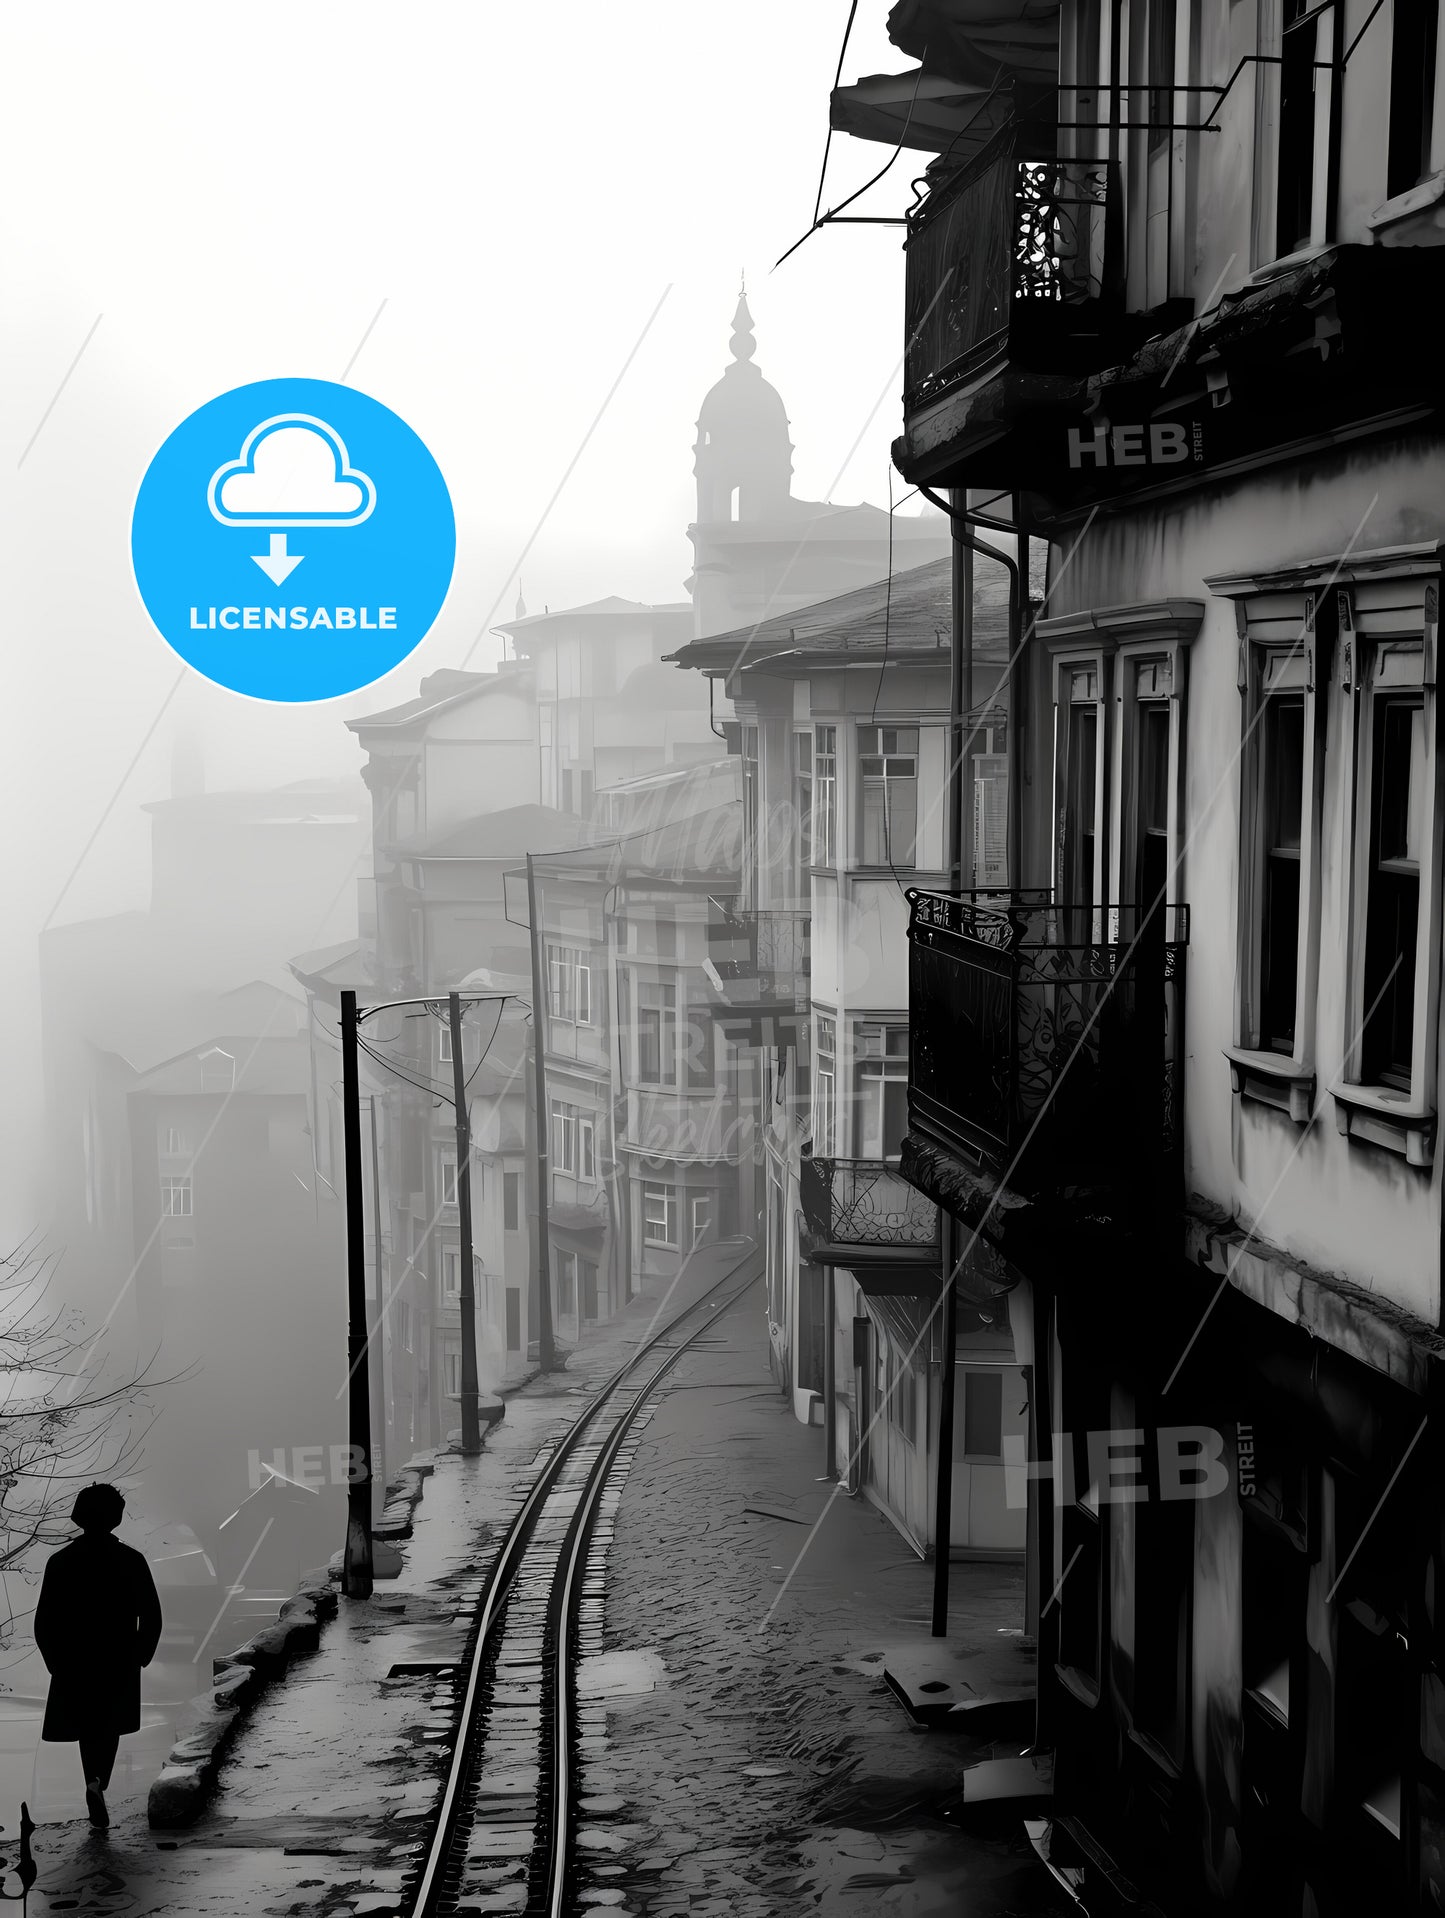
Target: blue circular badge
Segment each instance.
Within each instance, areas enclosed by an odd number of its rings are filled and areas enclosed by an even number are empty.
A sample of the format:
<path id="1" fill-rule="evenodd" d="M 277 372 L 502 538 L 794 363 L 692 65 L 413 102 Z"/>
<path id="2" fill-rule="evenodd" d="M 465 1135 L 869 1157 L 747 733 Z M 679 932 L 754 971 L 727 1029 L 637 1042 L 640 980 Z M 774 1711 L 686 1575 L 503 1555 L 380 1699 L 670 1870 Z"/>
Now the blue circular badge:
<path id="1" fill-rule="evenodd" d="M 365 687 L 399 664 L 428 633 L 446 598 L 455 559 L 455 521 L 446 483 L 425 444 L 397 414 L 361 392 L 322 380 L 279 379 L 238 387 L 202 405 L 171 433 L 151 462 L 139 489 L 132 521 L 132 560 L 139 592 L 156 627 L 176 652 L 206 678 L 251 697 L 280 702 L 322 701 Z"/>

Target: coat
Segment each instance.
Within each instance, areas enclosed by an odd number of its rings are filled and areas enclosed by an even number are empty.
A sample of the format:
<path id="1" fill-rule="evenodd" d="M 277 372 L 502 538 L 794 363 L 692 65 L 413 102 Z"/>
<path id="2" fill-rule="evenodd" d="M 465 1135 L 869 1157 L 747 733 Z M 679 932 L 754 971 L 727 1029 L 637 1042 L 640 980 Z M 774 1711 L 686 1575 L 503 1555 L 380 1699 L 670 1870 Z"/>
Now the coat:
<path id="1" fill-rule="evenodd" d="M 94 1735 L 120 1734 L 140 1729 L 140 1672 L 154 1657 L 162 1627 L 160 1602 L 148 1562 L 142 1554 L 108 1534 L 87 1533 L 55 1553 L 46 1564 L 35 1619 L 35 1639 L 51 1678 L 42 1732 L 43 1740 L 64 1742 Z"/>

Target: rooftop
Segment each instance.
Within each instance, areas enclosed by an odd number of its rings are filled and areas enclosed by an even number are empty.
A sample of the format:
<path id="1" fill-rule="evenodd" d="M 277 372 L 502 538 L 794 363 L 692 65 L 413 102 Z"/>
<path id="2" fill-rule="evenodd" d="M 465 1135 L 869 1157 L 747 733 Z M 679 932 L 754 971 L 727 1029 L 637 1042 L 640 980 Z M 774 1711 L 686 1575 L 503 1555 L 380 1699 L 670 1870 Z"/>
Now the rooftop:
<path id="1" fill-rule="evenodd" d="M 947 658 L 951 624 L 951 559 L 945 558 L 899 572 L 890 578 L 741 629 L 692 642 L 670 657 L 680 665 L 726 675 L 738 670 L 803 672 L 828 663 L 879 663 L 888 660 Z M 977 662 L 1001 664 L 1007 659 L 1009 575 L 1005 567 L 981 561 L 975 567 L 974 655 Z"/>
<path id="2" fill-rule="evenodd" d="M 422 678 L 417 696 L 398 705 L 346 721 L 347 728 L 359 736 L 375 730 L 404 730 L 418 721 L 477 697 L 493 694 L 500 688 L 515 688 L 523 674 L 516 662 L 505 661 L 497 670 L 472 672 L 455 669 L 441 669 Z"/>
<path id="3" fill-rule="evenodd" d="M 437 828 L 398 843 L 392 850 L 400 858 L 446 860 L 520 859 L 530 852 L 555 852 L 590 845 L 595 837 L 595 830 L 576 817 L 535 803 L 493 812 Z"/>

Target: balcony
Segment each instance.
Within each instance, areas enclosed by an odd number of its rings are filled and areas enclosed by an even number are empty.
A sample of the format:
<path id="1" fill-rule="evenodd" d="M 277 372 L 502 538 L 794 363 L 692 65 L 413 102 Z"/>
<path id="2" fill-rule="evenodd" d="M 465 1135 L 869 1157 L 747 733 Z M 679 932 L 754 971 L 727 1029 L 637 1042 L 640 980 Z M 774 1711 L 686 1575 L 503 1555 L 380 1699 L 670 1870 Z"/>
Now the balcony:
<path id="1" fill-rule="evenodd" d="M 987 152 L 929 194 L 911 218 L 906 245 L 906 303 L 905 412 L 916 413 L 1001 358 L 1020 369 L 1042 373 L 1078 373 L 1108 363 L 1100 350 L 1112 333 L 1119 302 L 1109 297 L 1108 269 L 1113 268 L 1105 230 L 1114 175 L 1112 163 L 1019 154 L 1007 140 L 1004 152 Z"/>
<path id="2" fill-rule="evenodd" d="M 937 1207 L 904 1180 L 896 1166 L 882 1161 L 814 1157 L 805 1153 L 800 1163 L 800 1193 L 804 1219 L 801 1247 L 805 1257 L 816 1264 L 840 1265 L 861 1273 L 875 1267 L 916 1268 L 910 1290 L 915 1289 L 921 1266 L 936 1284 L 940 1258 L 940 1225 Z"/>
<path id="3" fill-rule="evenodd" d="M 717 996 L 715 1015 L 729 1037 L 740 1043 L 779 1046 L 796 1046 L 800 1026 L 808 1018 L 810 1002 L 810 916 L 807 911 L 791 909 L 746 909 L 732 901 L 711 900 L 707 956 L 703 968 Z"/>
<path id="4" fill-rule="evenodd" d="M 1061 908 L 1041 893 L 942 894 L 911 891 L 909 1135 L 902 1160 L 908 1177 L 963 1218 L 985 1203 L 990 1211 L 990 1235 L 1001 1240 L 1018 1210 L 1069 1212 L 1124 1224 L 1174 1191 L 1180 1179 L 1184 962 L 1188 939 L 1187 906 Z"/>

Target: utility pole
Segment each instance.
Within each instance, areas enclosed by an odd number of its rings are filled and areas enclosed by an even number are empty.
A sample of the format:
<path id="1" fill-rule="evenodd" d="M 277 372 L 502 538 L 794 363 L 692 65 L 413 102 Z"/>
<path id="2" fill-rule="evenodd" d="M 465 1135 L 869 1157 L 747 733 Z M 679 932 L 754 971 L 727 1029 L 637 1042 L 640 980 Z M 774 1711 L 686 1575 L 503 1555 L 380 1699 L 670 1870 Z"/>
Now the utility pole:
<path id="1" fill-rule="evenodd" d="M 466 1092 L 460 993 L 453 991 L 449 996 L 449 1017 L 453 1072 L 457 1161 L 457 1196 L 460 1248 L 461 1392 L 462 1454 L 470 1456 L 481 1452 L 479 1425 L 470 1168 L 471 1141 Z"/>
<path id="2" fill-rule="evenodd" d="M 383 1201 L 379 1175 L 378 1117 L 376 1094 L 369 1094 L 374 1243 L 373 1248 L 373 1296 L 368 1302 L 368 1370 L 370 1381 L 371 1429 L 374 1458 L 373 1481 L 386 1482 L 388 1449 L 386 1426 L 385 1353 L 382 1325 L 382 1308 L 385 1297 L 382 1229 Z"/>
<path id="3" fill-rule="evenodd" d="M 545 1051 L 546 1000 L 541 927 L 539 923 L 534 855 L 527 853 L 527 879 L 533 1009 L 532 1030 L 537 1200 L 537 1256 L 538 1352 L 540 1368 L 545 1374 L 555 1369 L 555 1357 L 550 1282 L 549 1233 L 549 1117 L 546 1101 Z"/>
<path id="4" fill-rule="evenodd" d="M 951 500 L 959 517 L 952 518 L 952 616 L 950 672 L 948 829 L 951 891 L 963 891 L 965 796 L 970 755 L 965 753 L 967 725 L 972 703 L 973 636 L 972 632 L 973 554 L 962 515 L 967 496 L 955 490 Z M 935 1553 L 931 1635 L 947 1637 L 950 1570 L 953 1445 L 955 1413 L 957 1307 L 954 1269 L 958 1232 L 950 1212 L 940 1209 L 940 1266 L 942 1287 L 940 1390 L 935 1522 Z"/>
<path id="5" fill-rule="evenodd" d="M 343 1591 L 349 1598 L 369 1599 L 374 1585 L 371 1526 L 371 1429 L 365 1269 L 365 1230 L 360 1111 L 357 996 L 353 990 L 341 990 L 341 1040 L 343 1072 L 344 1144 L 348 1298 L 348 1400 L 351 1471 L 348 1489 L 347 1529 L 343 1560 Z"/>

